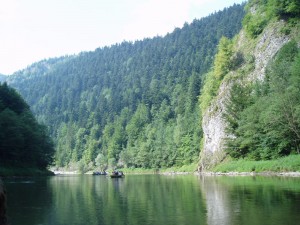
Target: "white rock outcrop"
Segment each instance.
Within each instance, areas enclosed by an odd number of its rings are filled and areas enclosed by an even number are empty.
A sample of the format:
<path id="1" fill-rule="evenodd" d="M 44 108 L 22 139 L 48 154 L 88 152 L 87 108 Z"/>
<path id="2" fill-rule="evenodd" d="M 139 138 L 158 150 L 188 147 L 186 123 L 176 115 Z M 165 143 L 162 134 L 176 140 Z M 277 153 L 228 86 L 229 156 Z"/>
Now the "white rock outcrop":
<path id="1" fill-rule="evenodd" d="M 202 123 L 203 134 L 204 138 L 203 143 L 203 147 L 200 156 L 199 170 L 204 170 L 220 162 L 225 157 L 224 144 L 226 137 L 228 137 L 225 131 L 226 127 L 226 122 L 224 121 L 223 114 L 225 110 L 226 104 L 230 91 L 231 84 L 229 79 L 225 79 L 220 86 L 218 93 L 203 116 Z M 255 61 L 254 63 L 255 67 L 253 71 L 242 78 L 248 81 L 263 80 L 265 75 L 265 70 L 268 63 L 275 55 L 282 46 L 290 40 L 290 37 L 281 33 L 280 30 L 284 25 L 285 22 L 281 21 L 271 25 L 258 37 L 255 48 L 253 48 L 251 54 Z M 241 31 L 238 42 L 238 48 L 247 44 L 243 30 Z"/>

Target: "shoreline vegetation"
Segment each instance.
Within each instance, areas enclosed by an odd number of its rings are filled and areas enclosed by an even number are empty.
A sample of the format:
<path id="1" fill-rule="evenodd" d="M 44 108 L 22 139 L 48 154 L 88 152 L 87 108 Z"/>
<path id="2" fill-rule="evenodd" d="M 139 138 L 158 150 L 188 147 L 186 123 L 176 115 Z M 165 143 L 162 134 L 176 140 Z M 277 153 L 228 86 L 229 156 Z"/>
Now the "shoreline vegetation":
<path id="1" fill-rule="evenodd" d="M 50 176 L 55 174 L 51 171 L 46 169 L 42 169 L 30 167 L 11 167 L 7 166 L 1 167 L 0 165 L 0 177 L 20 177 L 39 176 Z"/>
<path id="2" fill-rule="evenodd" d="M 193 174 L 207 176 L 257 176 L 281 176 L 300 177 L 300 155 L 292 155 L 272 160 L 258 161 L 253 161 L 245 159 L 235 160 L 227 158 L 221 163 L 207 171 L 197 171 L 198 164 L 196 163 L 179 167 L 153 169 L 135 168 L 124 168 L 120 169 L 126 174 L 151 174 L 176 175 Z M 71 170 L 67 168 L 49 168 L 49 170 L 42 170 L 35 168 L 30 168 L 22 167 L 18 168 L 8 167 L 0 167 L 0 176 L 4 177 L 23 176 L 38 176 L 61 175 L 71 175 L 80 174 L 79 170 Z M 84 174 L 92 174 L 92 170 Z M 97 172 L 97 169 L 93 170 Z"/>
<path id="3" fill-rule="evenodd" d="M 132 168 L 126 168 L 120 169 L 126 174 L 152 174 L 175 175 L 192 174 L 208 176 L 257 176 L 283 176 L 300 177 L 300 155 L 292 155 L 280 158 L 272 160 L 258 161 L 253 161 L 244 159 L 238 160 L 234 160 L 227 157 L 224 161 L 213 168 L 207 171 L 197 171 L 198 164 L 196 163 L 189 165 L 178 167 L 154 169 Z M 58 171 L 52 171 L 56 174 L 80 174 L 76 171 L 60 170 Z M 91 174 L 91 171 L 86 174 Z"/>
<path id="4" fill-rule="evenodd" d="M 230 158 L 227 158 L 222 162 L 211 169 L 211 172 L 220 173 L 238 172 L 241 173 L 247 172 L 252 173 L 281 173 L 296 172 L 300 172 L 300 155 L 289 155 L 289 156 L 278 158 L 279 159 L 267 160 L 253 161 L 245 159 L 234 160 Z"/>

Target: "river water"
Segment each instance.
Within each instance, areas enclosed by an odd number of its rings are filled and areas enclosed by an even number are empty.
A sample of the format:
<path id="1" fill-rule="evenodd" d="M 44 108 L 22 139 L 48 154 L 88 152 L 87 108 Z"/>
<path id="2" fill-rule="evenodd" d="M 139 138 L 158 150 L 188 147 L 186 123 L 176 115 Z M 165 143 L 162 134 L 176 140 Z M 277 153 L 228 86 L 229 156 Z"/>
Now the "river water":
<path id="1" fill-rule="evenodd" d="M 300 178 L 279 177 L 204 177 L 193 175 L 178 175 L 174 176 L 158 175 L 128 175 L 124 178 L 112 179 L 104 176 L 78 175 L 67 176 L 63 175 L 54 177 L 34 178 L 5 178 L 4 182 L 8 195 L 8 214 L 11 225 L 197 225 L 247 225 L 277 225 L 300 224 Z"/>

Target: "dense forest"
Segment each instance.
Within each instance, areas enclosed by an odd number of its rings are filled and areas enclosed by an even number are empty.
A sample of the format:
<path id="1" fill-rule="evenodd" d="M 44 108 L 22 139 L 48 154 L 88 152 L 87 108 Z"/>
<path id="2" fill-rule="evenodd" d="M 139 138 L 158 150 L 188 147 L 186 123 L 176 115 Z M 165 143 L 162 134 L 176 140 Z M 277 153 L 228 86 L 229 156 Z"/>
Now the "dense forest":
<path id="1" fill-rule="evenodd" d="M 6 76 L 1 74 L 0 75 L 0 82 L 4 81 L 6 78 Z"/>
<path id="2" fill-rule="evenodd" d="M 300 154 L 300 51 L 299 47 L 300 39 L 300 2 L 297 0 L 285 1 L 271 0 L 263 1 L 253 0 L 248 2 L 246 9 L 247 14 L 243 20 L 243 27 L 248 39 L 248 46 L 244 44 L 244 50 L 237 49 L 237 39 L 230 39 L 223 37 L 218 46 L 218 50 L 214 62 L 214 67 L 206 76 L 200 99 L 200 108 L 204 113 L 217 94 L 221 83 L 228 80 L 231 85 L 229 97 L 223 115 L 227 125 L 226 131 L 225 150 L 228 155 L 236 159 L 245 158 L 252 160 L 268 160 L 292 154 Z M 247 77 L 255 67 L 255 58 L 249 54 L 250 43 L 257 45 L 256 41 L 258 37 L 268 25 L 273 24 L 279 21 L 285 25 L 277 31 L 282 33 L 281 34 L 289 37 L 290 41 L 283 46 L 276 54 L 274 58 L 269 62 L 262 80 L 258 79 L 254 80 Z"/>
<path id="3" fill-rule="evenodd" d="M 21 167 L 28 167 L 44 169 L 52 162 L 54 154 L 54 146 L 52 141 L 47 132 L 46 126 L 39 125 L 30 110 L 28 105 L 16 91 L 5 83 L 0 84 L 0 161 L 1 167 Z"/>
<path id="4" fill-rule="evenodd" d="M 198 98 L 204 75 L 212 65 L 219 41 L 222 36 L 233 38 L 240 30 L 242 26 L 241 22 L 244 16 L 244 5 L 234 5 L 209 16 L 185 25 L 164 36 L 132 42 L 125 42 L 107 47 L 99 48 L 92 52 L 84 52 L 76 56 L 69 56 L 41 61 L 9 77 L 7 82 L 18 90 L 28 103 L 39 121 L 48 126 L 55 143 L 55 162 L 57 166 L 64 166 L 75 167 L 85 171 L 96 165 L 102 168 L 108 167 L 131 167 L 156 168 L 185 165 L 198 161 L 201 135 L 200 116 Z"/>

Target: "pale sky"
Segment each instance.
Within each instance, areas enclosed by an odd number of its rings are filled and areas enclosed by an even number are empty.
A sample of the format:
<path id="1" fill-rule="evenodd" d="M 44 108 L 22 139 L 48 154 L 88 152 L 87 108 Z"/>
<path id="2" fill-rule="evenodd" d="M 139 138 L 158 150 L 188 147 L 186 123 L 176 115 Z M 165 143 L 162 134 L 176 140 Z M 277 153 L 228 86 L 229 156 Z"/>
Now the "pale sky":
<path id="1" fill-rule="evenodd" d="M 177 27 L 181 28 L 185 22 L 191 23 L 195 18 L 199 19 L 212 13 L 234 4 L 245 2 L 245 0 L 0 0 L 0 73 L 9 75 L 18 70 L 25 68 L 29 65 L 40 60 L 59 56 L 76 54 L 83 51 L 92 51 L 99 47 L 107 46 L 124 41 L 131 41 L 140 40 L 146 37 L 163 36 Z"/>

